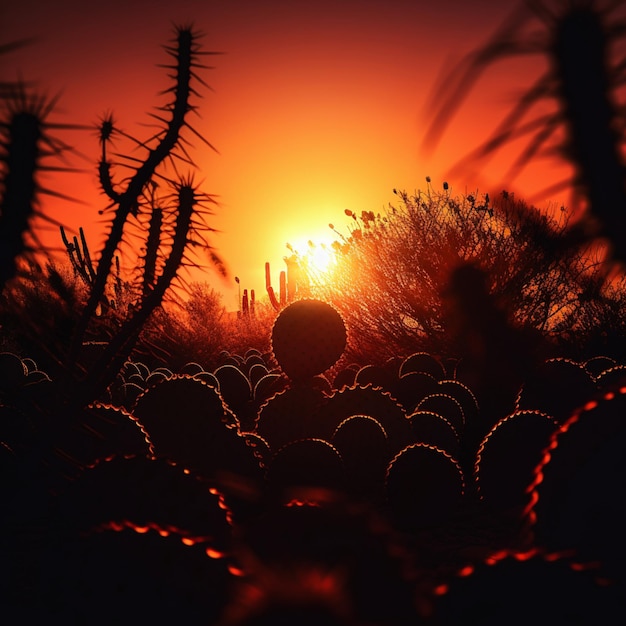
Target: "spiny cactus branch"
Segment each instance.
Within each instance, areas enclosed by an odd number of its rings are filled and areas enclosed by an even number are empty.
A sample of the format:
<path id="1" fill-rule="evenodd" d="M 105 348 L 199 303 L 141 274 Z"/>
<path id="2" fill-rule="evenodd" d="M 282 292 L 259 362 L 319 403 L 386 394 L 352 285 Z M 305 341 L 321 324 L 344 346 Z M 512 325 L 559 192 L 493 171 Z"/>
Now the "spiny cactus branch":
<path id="1" fill-rule="evenodd" d="M 92 374 L 88 383 L 82 386 L 78 400 L 81 405 L 90 401 L 101 392 L 108 382 L 122 366 L 139 335 L 145 323 L 153 311 L 161 302 L 165 293 L 174 279 L 184 257 L 193 213 L 199 200 L 197 190 L 190 184 L 180 183 L 177 190 L 178 200 L 172 247 L 166 262 L 152 289 L 146 293 L 138 307 L 109 343 L 92 368 Z"/>
<path id="2" fill-rule="evenodd" d="M 140 199 L 146 187 L 154 177 L 157 169 L 176 149 L 180 141 L 180 132 L 185 127 L 190 128 L 186 121 L 186 115 L 190 111 L 189 98 L 192 93 L 191 82 L 198 52 L 197 35 L 189 28 L 176 28 L 176 46 L 167 48 L 168 52 L 176 59 L 175 70 L 175 84 L 172 88 L 173 102 L 168 108 L 170 115 L 166 127 L 161 134 L 156 147 L 149 149 L 145 160 L 138 164 L 125 189 L 119 193 L 113 191 L 109 168 L 106 164 L 105 142 L 109 140 L 114 128 L 112 123 L 103 126 L 104 132 L 101 137 L 105 165 L 100 165 L 100 171 L 104 178 L 101 182 L 113 204 L 115 211 L 109 234 L 101 254 L 89 299 L 77 325 L 68 356 L 69 364 L 75 362 L 88 326 L 104 293 L 115 253 L 122 241 L 125 225 L 129 217 L 137 214 Z"/>

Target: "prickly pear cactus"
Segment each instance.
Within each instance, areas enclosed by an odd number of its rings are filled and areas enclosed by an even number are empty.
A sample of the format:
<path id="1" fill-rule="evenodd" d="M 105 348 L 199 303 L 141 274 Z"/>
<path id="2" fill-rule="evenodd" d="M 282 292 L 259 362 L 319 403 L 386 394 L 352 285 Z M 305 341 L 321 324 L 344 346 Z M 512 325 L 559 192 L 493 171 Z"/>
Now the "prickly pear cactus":
<path id="1" fill-rule="evenodd" d="M 222 398 L 228 407 L 237 417 L 243 430 L 249 430 L 254 417 L 251 413 L 253 413 L 252 397 L 253 389 L 249 380 L 244 372 L 237 366 L 228 364 L 220 366 L 214 370 L 213 374 L 219 383 L 219 392 Z"/>
<path id="2" fill-rule="evenodd" d="M 455 379 L 446 379 L 437 381 L 438 389 L 435 393 L 443 393 L 451 396 L 461 404 L 465 417 L 466 425 L 471 427 L 479 418 L 480 410 L 477 398 L 471 389 L 466 385 L 460 381 Z"/>
<path id="3" fill-rule="evenodd" d="M 42 455 L 41 461 L 46 470 L 46 481 L 49 485 L 49 489 L 54 492 L 64 488 L 68 481 L 74 480 L 84 469 L 100 460 L 117 454 L 149 456 L 152 446 L 149 435 L 137 419 L 125 409 L 102 403 L 94 403 L 72 415 L 58 415 L 58 424 L 55 428 L 47 449 Z"/>
<path id="4" fill-rule="evenodd" d="M 409 371 L 400 376 L 396 385 L 394 396 L 405 409 L 407 413 L 413 412 L 420 401 L 430 394 L 439 392 L 437 379 L 430 374 L 422 372 L 415 372 Z"/>
<path id="5" fill-rule="evenodd" d="M 259 461 L 239 430 L 238 420 L 223 400 L 218 390 L 191 376 L 175 375 L 170 379 L 164 380 L 140 394 L 132 413 L 150 435 L 154 456 L 169 459 L 185 466 L 208 479 L 213 480 L 217 487 L 228 493 L 231 505 L 244 492 L 257 490 L 264 479 Z"/>
<path id="6" fill-rule="evenodd" d="M 567 555 L 531 549 L 527 551 L 499 551 L 477 563 L 468 563 L 436 583 L 432 588 L 432 611 L 437 617 L 436 623 L 445 626 L 457 624 L 528 624 L 542 616 L 546 623 L 556 624 L 615 623 L 623 618 L 623 609 L 616 590 L 602 581 L 602 574 L 598 564 L 586 563 Z"/>
<path id="7" fill-rule="evenodd" d="M 222 609 L 233 577 L 234 561 L 230 512 L 219 492 L 188 470 L 162 459 L 118 456 L 85 469 L 79 478 L 52 502 L 48 541 L 42 545 L 34 558 L 35 584 L 31 586 L 30 602 L 38 608 L 49 607 L 50 593 L 55 597 L 55 616 L 63 615 L 69 622 L 107 623 L 124 615 L 123 622 L 147 619 L 156 622 L 182 615 L 186 623 L 197 623 L 200 615 L 212 623 Z"/>
<path id="8" fill-rule="evenodd" d="M 425 444 L 413 444 L 400 451 L 389 464 L 386 477 L 385 490 L 390 513 L 397 527 L 413 532 L 446 522 L 460 507 L 465 491 L 465 479 L 461 468 L 457 461 L 446 452 L 435 447 Z"/>
<path id="9" fill-rule="evenodd" d="M 358 365 L 354 364 L 349 364 L 338 372 L 335 376 L 332 383 L 333 389 L 339 391 L 345 387 L 354 386 L 357 372 L 360 369 Z"/>
<path id="10" fill-rule="evenodd" d="M 592 377 L 595 380 L 605 371 L 619 364 L 614 358 L 602 355 L 597 355 L 586 360 L 583 364 L 584 368 Z"/>
<path id="11" fill-rule="evenodd" d="M 462 436 L 465 426 L 465 415 L 462 407 L 459 401 L 447 394 L 443 393 L 434 393 L 427 396 L 419 402 L 416 408 L 419 411 L 432 411 L 444 417 L 451 423 L 458 434 Z"/>
<path id="12" fill-rule="evenodd" d="M 396 389 L 399 377 L 396 371 L 390 369 L 383 366 L 369 364 L 362 367 L 357 371 L 354 382 L 361 387 L 370 384 L 375 388 L 379 388 L 390 393 L 395 397 L 397 396 Z"/>
<path id="13" fill-rule="evenodd" d="M 274 356 L 282 371 L 294 382 L 304 381 L 324 372 L 337 362 L 345 349 L 347 338 L 346 327 L 340 314 L 331 305 L 319 300 L 311 299 L 303 299 L 291 303 L 279 313 L 272 329 L 272 348 Z"/>
<path id="14" fill-rule="evenodd" d="M 213 549 L 223 554 L 232 550 L 232 515 L 219 492 L 192 471 L 169 460 L 140 455 L 115 455 L 102 459 L 83 469 L 73 482 L 53 499 L 52 516 L 56 524 L 65 531 L 81 533 L 108 522 L 113 522 L 128 526 L 149 526 L 155 529 L 176 529 L 191 536 L 210 536 Z"/>
<path id="15" fill-rule="evenodd" d="M 422 351 L 411 354 L 402 361 L 399 367 L 399 375 L 401 376 L 411 372 L 419 372 L 429 374 L 439 381 L 446 377 L 446 372 L 444 366 L 438 358 L 427 352 Z"/>
<path id="16" fill-rule="evenodd" d="M 331 442 L 343 459 L 347 492 L 354 497 L 378 503 L 382 500 L 385 476 L 387 467 L 390 460 L 387 433 L 377 420 L 370 416 L 364 415 L 354 415 L 342 421 L 333 434 Z"/>
<path id="17" fill-rule="evenodd" d="M 526 491 L 533 479 L 535 469 L 542 459 L 543 453 L 558 426 L 556 420 L 549 415 L 538 411 L 525 410 L 515 412 L 499 421 L 485 437 L 479 446 L 475 464 L 475 478 L 479 496 L 486 506 L 495 509 L 522 509 L 530 503 L 530 496 Z"/>
<path id="18" fill-rule="evenodd" d="M 331 435 L 343 420 L 353 415 L 368 415 L 376 419 L 385 430 L 388 438 L 390 454 L 394 454 L 406 446 L 413 442 L 410 423 L 402 406 L 388 393 L 369 385 L 365 387 L 347 387 L 329 397 L 324 407 L 323 418 Z"/>
<path id="19" fill-rule="evenodd" d="M 93 624 L 128 623 L 201 623 L 216 623 L 226 604 L 229 590 L 236 578 L 231 572 L 232 567 L 226 559 L 212 558 L 213 550 L 201 539 L 181 533 L 176 529 L 162 529 L 158 527 L 138 525 L 126 526 L 113 523 L 94 529 L 80 537 L 72 537 L 56 543 L 43 553 L 37 572 L 40 577 L 25 606 L 19 608 L 19 613 L 43 618 L 50 612 L 50 598 L 54 597 L 55 617 L 66 624 L 87 623 Z"/>
<path id="20" fill-rule="evenodd" d="M 516 408 L 520 410 L 524 409 L 537 410 L 550 414 L 561 423 L 568 419 L 572 412 L 588 401 L 594 394 L 596 390 L 596 384 L 592 377 L 580 363 L 567 358 L 552 358 L 537 366 L 524 382 L 519 392 L 516 402 Z"/>
<path id="21" fill-rule="evenodd" d="M 626 522 L 626 500 L 623 495 L 626 476 L 624 461 L 626 453 L 626 387 L 619 390 L 604 392 L 573 413 L 571 417 L 553 433 L 535 470 L 533 481 L 529 487 L 528 517 L 537 543 L 551 550 L 574 550 L 583 559 L 600 561 L 610 577 L 621 585 L 622 590 L 626 589 L 626 579 L 623 566 L 626 555 L 626 543 L 623 532 Z"/>
<path id="22" fill-rule="evenodd" d="M 594 378 L 596 384 L 600 390 L 607 390 L 617 388 L 626 384 L 626 365 L 622 364 L 618 364 L 604 370 Z"/>
<path id="23" fill-rule="evenodd" d="M 261 405 L 257 415 L 255 432 L 265 439 L 273 452 L 293 441 L 308 438 L 320 438 L 328 440 L 332 432 L 323 418 L 326 401 L 326 396 L 319 390 L 309 385 L 298 385 L 278 392 Z"/>
<path id="24" fill-rule="evenodd" d="M 455 458 L 459 458 L 460 448 L 460 441 L 459 434 L 451 423 L 443 416 L 432 411 L 424 411 L 416 410 L 408 416 L 415 443 L 422 443 L 432 445 L 445 451 Z"/>
<path id="25" fill-rule="evenodd" d="M 307 438 L 290 442 L 274 453 L 267 468 L 266 475 L 267 492 L 270 497 L 285 501 L 289 501 L 298 490 L 316 488 L 342 492 L 345 488 L 343 460 L 334 446 L 326 441 L 314 438 Z"/>

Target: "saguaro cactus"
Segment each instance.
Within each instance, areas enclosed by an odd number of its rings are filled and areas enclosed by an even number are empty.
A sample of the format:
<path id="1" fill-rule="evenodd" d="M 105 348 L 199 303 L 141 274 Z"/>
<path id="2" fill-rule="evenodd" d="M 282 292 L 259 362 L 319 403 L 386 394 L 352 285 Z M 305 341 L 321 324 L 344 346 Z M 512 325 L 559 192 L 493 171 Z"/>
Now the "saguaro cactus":
<path id="1" fill-rule="evenodd" d="M 294 301 L 299 289 L 299 283 L 298 279 L 299 267 L 296 257 L 293 255 L 289 257 L 284 257 L 287 269 L 280 272 L 279 277 L 279 297 L 277 300 L 275 292 L 272 286 L 269 261 L 265 263 L 266 290 L 273 308 L 278 311 L 285 307 L 287 304 Z"/>

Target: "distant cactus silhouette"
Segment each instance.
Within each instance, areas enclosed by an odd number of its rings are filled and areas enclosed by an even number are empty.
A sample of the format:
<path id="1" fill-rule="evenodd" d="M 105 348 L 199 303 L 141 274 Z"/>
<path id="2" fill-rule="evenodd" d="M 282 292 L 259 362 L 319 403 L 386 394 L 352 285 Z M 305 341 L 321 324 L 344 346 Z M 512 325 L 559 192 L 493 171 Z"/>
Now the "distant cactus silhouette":
<path id="1" fill-rule="evenodd" d="M 277 299 L 275 291 L 272 285 L 270 267 L 269 261 L 265 263 L 265 275 L 266 289 L 270 302 L 275 310 L 279 311 L 289 303 L 293 302 L 298 294 L 302 298 L 304 288 L 299 279 L 299 264 L 294 254 L 288 257 L 283 257 L 288 269 L 279 272 L 279 296 Z"/>

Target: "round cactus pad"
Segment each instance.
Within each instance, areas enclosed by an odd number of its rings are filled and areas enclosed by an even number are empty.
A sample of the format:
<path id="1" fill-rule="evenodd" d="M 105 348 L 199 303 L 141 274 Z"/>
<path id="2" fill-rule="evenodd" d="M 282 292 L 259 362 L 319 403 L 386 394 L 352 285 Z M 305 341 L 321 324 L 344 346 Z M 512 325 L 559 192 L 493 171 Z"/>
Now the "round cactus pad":
<path id="1" fill-rule="evenodd" d="M 272 347 L 275 357 L 281 368 L 290 379 L 295 381 L 308 379 L 328 369 L 340 358 L 346 345 L 347 337 L 345 325 L 340 315 L 330 304 L 314 299 L 304 299 L 293 302 L 280 312 L 274 324 L 272 332 Z"/>

